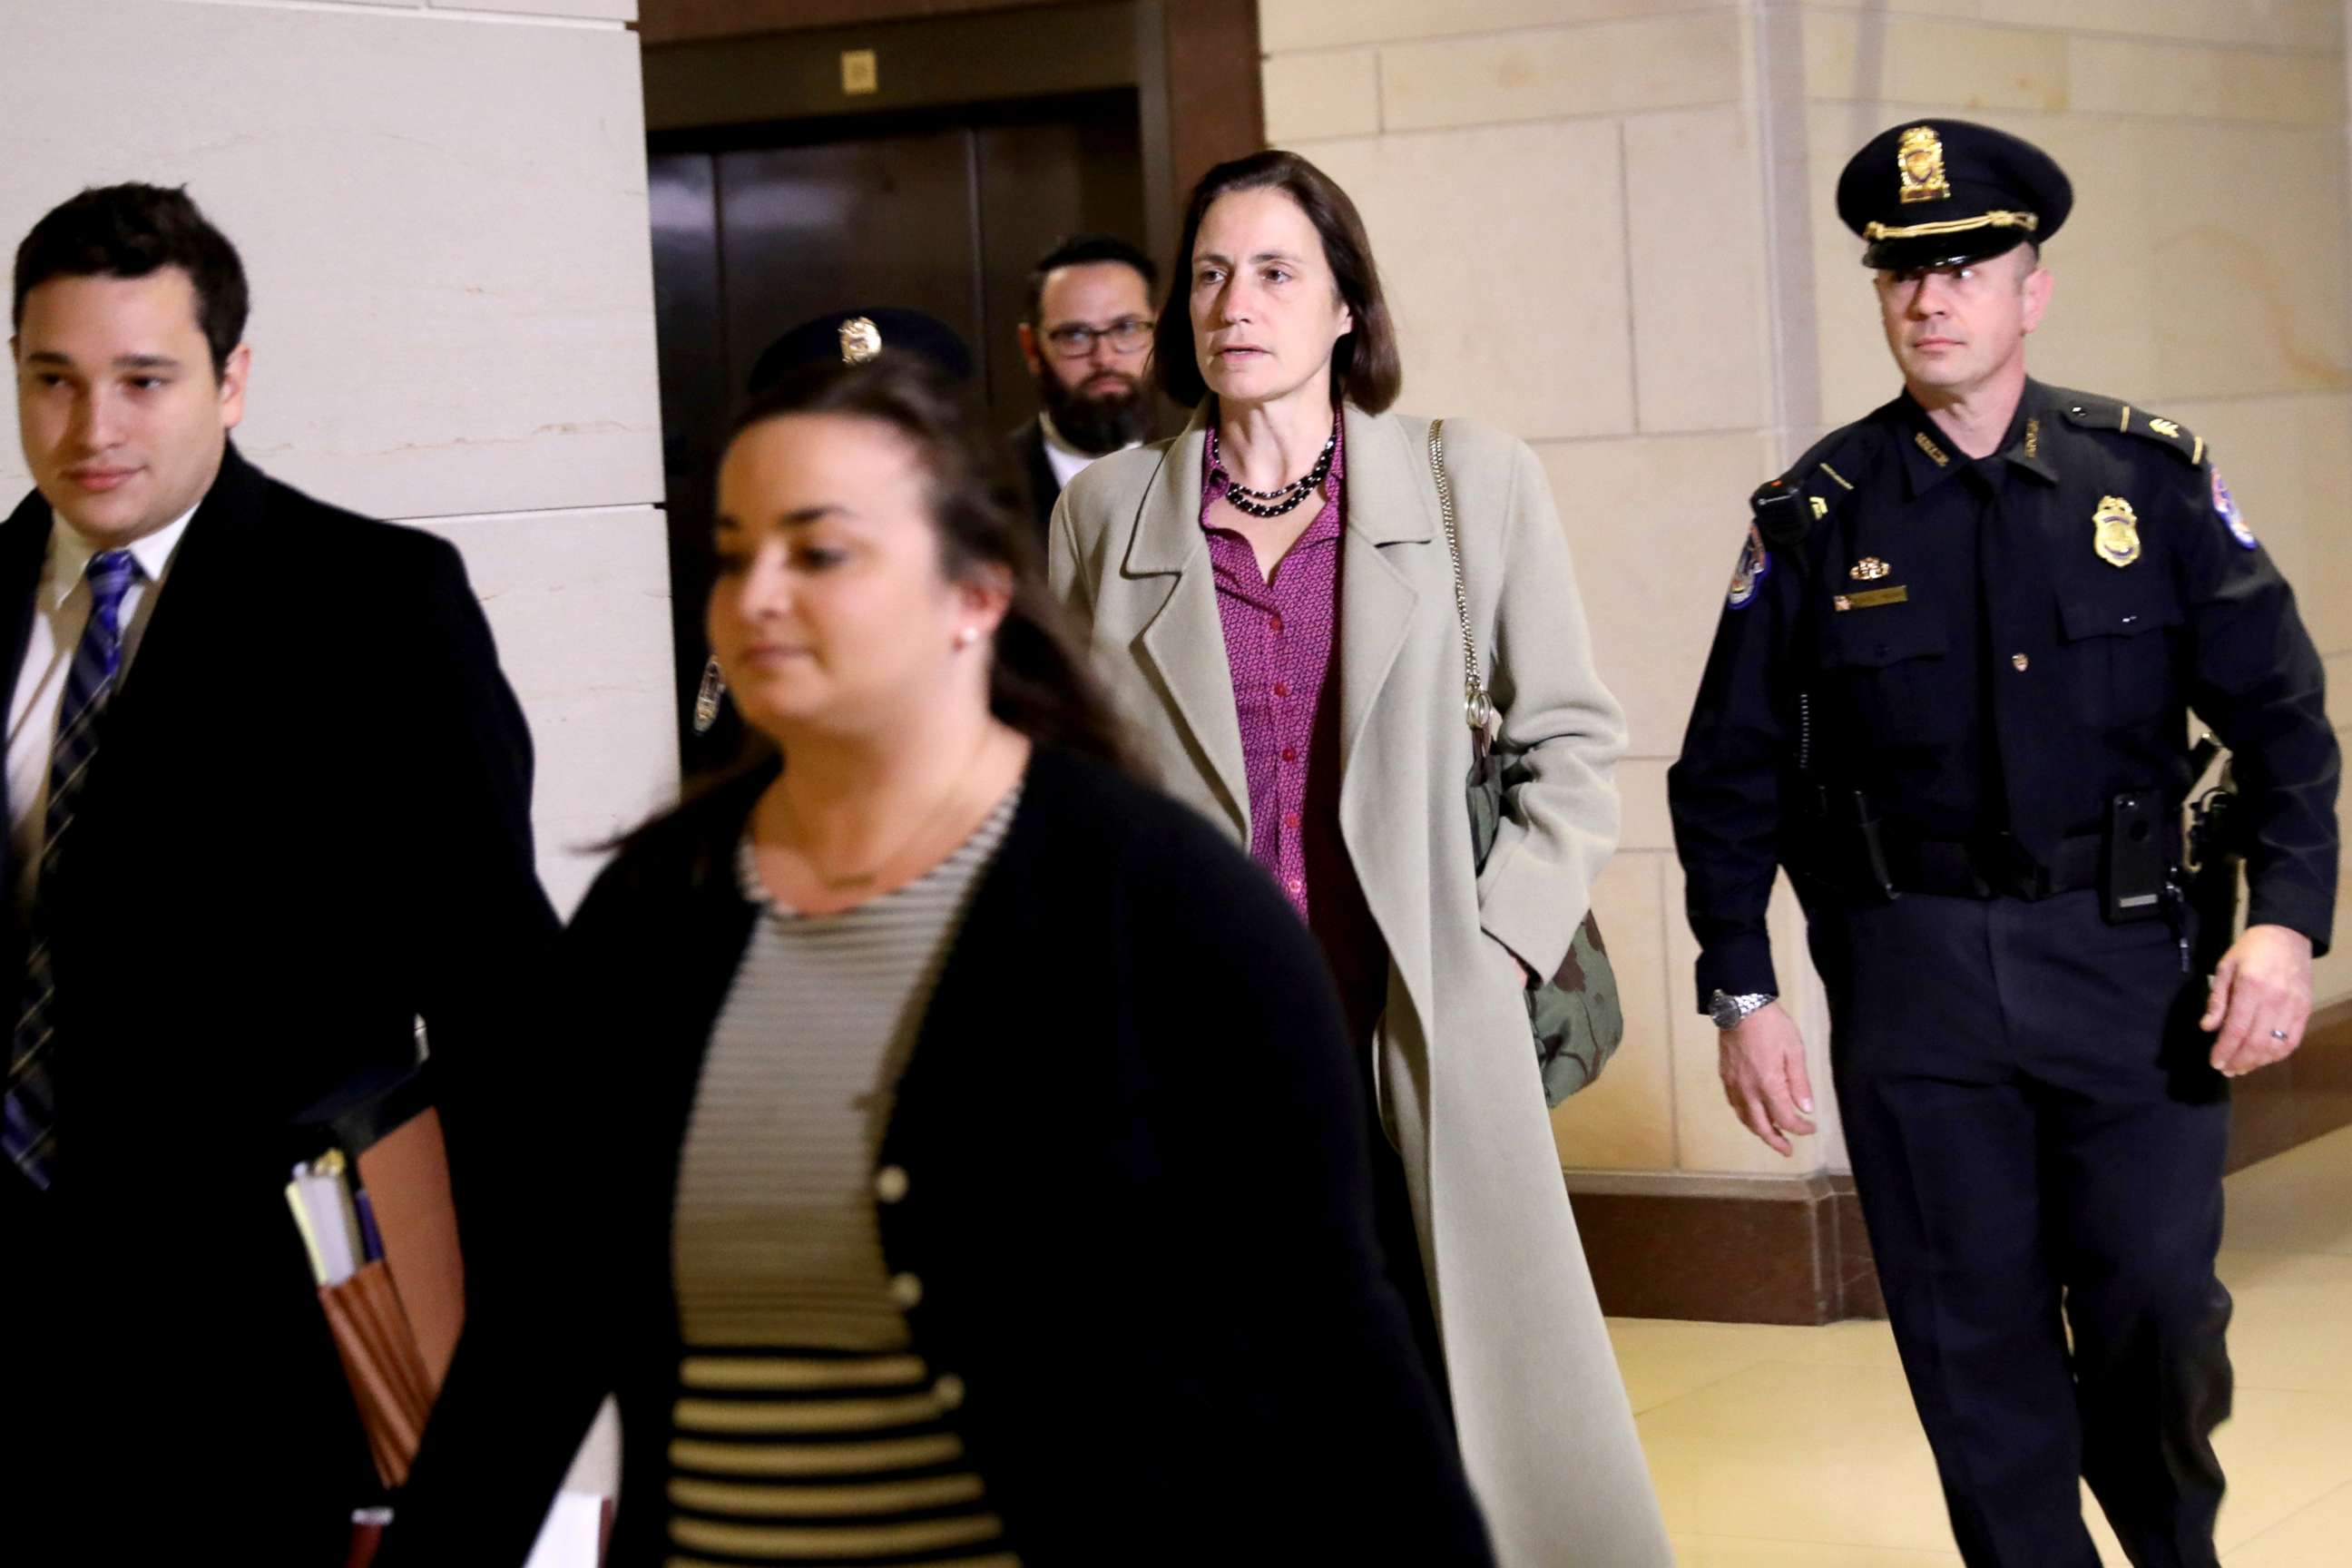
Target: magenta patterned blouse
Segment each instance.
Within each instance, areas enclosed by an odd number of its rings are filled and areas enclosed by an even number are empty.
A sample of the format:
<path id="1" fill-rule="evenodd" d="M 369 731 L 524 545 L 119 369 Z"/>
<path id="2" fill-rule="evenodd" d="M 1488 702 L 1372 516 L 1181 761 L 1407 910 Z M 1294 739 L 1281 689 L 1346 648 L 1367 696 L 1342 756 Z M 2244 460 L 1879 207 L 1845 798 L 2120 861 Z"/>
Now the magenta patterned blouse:
<path id="1" fill-rule="evenodd" d="M 1210 551 L 1243 747 L 1251 828 L 1249 854 L 1269 872 L 1323 945 L 1356 1024 L 1376 1012 L 1385 989 L 1386 956 L 1339 835 L 1339 687 L 1338 630 L 1343 525 L 1344 439 L 1335 444 L 1321 510 L 1266 580 L 1252 546 L 1240 532 L 1211 523 L 1210 510 L 1233 483 L 1220 463 L 1213 423 L 1205 447 L 1201 522 Z"/>

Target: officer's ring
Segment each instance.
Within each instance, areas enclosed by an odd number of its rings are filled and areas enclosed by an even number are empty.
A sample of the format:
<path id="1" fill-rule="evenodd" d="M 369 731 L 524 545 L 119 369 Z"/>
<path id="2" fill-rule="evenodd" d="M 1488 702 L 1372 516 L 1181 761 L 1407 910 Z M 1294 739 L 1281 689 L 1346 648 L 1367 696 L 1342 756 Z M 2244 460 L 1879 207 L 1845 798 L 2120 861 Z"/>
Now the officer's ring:
<path id="1" fill-rule="evenodd" d="M 2286 1030 L 2273 1029 L 2269 1033 L 2273 1038 L 2282 1041 L 2285 1040 L 2289 1037 Z"/>

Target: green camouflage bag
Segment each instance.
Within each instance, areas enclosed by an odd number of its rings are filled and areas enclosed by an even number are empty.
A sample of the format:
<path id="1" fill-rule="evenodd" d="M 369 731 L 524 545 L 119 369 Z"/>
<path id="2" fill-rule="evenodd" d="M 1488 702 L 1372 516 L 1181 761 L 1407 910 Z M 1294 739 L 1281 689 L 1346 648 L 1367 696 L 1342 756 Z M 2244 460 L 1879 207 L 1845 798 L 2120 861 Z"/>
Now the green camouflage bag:
<path id="1" fill-rule="evenodd" d="M 1529 1023 L 1548 1106 L 1554 1107 L 1595 1079 L 1622 1040 L 1624 1024 L 1617 981 L 1595 918 L 1588 910 L 1556 974 L 1524 991 Z M 1525 781 L 1519 759 L 1507 759 L 1493 745 L 1496 715 L 1486 688 L 1471 626 L 1454 513 L 1443 453 L 1442 419 L 1429 427 L 1430 455 L 1452 563 L 1465 662 L 1465 719 L 1474 733 L 1474 761 L 1465 791 L 1475 868 L 1483 872 L 1497 841 L 1507 790 Z"/>

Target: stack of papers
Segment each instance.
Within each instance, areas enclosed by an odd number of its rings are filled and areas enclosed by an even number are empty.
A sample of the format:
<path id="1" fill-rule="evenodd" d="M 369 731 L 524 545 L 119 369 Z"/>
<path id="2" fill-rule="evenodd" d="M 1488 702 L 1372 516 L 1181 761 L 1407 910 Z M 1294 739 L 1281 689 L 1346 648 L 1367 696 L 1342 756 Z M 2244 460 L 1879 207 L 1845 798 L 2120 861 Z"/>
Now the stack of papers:
<path id="1" fill-rule="evenodd" d="M 319 1159 L 296 1166 L 285 1194 L 318 1283 L 320 1300 L 352 1393 L 379 1478 L 389 1489 L 404 1483 L 415 1456 L 436 1391 L 384 1258 L 367 1194 L 352 1185 L 348 1162 L 339 1151 L 330 1151 Z"/>

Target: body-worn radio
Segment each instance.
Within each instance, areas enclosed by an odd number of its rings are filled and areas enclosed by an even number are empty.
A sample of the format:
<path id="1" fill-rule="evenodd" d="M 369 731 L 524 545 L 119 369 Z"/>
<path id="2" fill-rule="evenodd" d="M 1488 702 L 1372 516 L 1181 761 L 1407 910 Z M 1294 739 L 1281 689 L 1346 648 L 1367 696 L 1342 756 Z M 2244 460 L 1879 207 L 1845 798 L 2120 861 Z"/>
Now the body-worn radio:
<path id="1" fill-rule="evenodd" d="M 2161 918 L 2169 913 L 2168 900 L 2174 885 L 2170 832 L 2166 831 L 2162 795 L 2155 790 L 2133 790 L 2112 796 L 2105 821 L 2101 884 L 2104 917 L 2110 925 Z"/>

